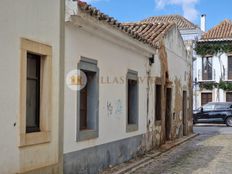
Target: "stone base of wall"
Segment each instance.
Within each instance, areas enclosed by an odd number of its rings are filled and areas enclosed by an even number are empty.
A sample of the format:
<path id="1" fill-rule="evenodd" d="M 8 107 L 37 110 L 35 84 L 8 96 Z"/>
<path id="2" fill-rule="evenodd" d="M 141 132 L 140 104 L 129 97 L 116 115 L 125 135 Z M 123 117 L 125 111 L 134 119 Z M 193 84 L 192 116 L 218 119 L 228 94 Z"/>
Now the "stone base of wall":
<path id="1" fill-rule="evenodd" d="M 133 137 L 101 145 L 86 149 L 78 151 L 65 154 L 64 155 L 64 174 L 95 174 L 105 168 L 122 163 L 129 160 L 138 155 L 144 153 L 144 149 L 143 144 L 144 135 L 141 135 Z"/>

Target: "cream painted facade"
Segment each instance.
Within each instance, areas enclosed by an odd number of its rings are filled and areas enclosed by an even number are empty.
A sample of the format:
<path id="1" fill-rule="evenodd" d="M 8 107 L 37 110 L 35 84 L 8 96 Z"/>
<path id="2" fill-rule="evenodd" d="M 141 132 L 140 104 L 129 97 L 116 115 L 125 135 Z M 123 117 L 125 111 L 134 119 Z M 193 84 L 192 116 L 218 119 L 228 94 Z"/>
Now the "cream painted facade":
<path id="1" fill-rule="evenodd" d="M 77 69 L 79 62 L 81 62 L 83 57 L 96 61 L 99 69 L 99 86 L 98 135 L 97 137 L 84 140 L 77 140 L 78 128 L 78 110 L 78 92 L 70 90 L 66 84 L 65 88 L 64 127 L 64 173 L 70 173 L 76 171 L 83 173 L 95 173 L 107 167 L 121 163 L 156 146 L 159 146 L 167 141 L 165 137 L 165 107 L 162 107 L 162 119 L 159 121 L 155 121 L 155 86 L 157 83 L 163 86 L 161 92 L 168 88 L 172 90 L 171 98 L 170 123 L 171 125 L 169 139 L 172 140 L 192 133 L 192 80 L 191 76 L 192 58 L 192 53 L 188 53 L 181 36 L 176 26 L 171 28 L 166 34 L 161 42 L 161 48 L 156 49 L 134 39 L 128 35 L 111 26 L 88 15 L 81 12 L 74 12 L 74 15 L 70 17 L 65 26 L 65 76 L 71 71 Z M 129 69 L 138 72 L 139 81 L 138 130 L 127 132 L 127 88 L 125 80 L 120 81 L 121 77 L 125 78 Z M 186 91 L 186 109 L 185 118 L 183 118 L 183 91 Z M 162 93 L 162 101 L 161 105 L 165 106 L 166 102 L 166 93 Z M 154 55 L 154 64 L 149 65 L 149 58 Z M 149 76 L 152 80 L 148 81 Z"/>
<path id="2" fill-rule="evenodd" d="M 1 65 L 0 72 L 1 85 L 0 88 L 0 109 L 1 113 L 0 120 L 0 125 L 1 129 L 0 134 L 0 174 L 29 173 L 58 173 L 60 164 L 62 164 L 60 152 L 59 141 L 62 141 L 62 136 L 59 137 L 60 130 L 62 130 L 60 112 L 63 110 L 59 107 L 61 99 L 59 94 L 62 92 L 62 85 L 60 85 L 60 71 L 62 72 L 60 65 L 60 59 L 63 53 L 61 41 L 63 42 L 62 26 L 64 14 L 64 2 L 55 0 L 39 0 L 24 0 L 20 1 L 2 0 L 0 3 L 0 21 L 1 25 L 0 34 L 0 50 L 1 54 L 0 65 Z M 25 129 L 25 120 L 23 119 L 25 112 L 21 112 L 26 104 L 21 99 L 25 97 L 25 92 L 22 88 L 25 78 L 24 73 L 26 64 L 23 64 L 24 60 L 24 54 L 27 48 L 31 51 L 47 56 L 45 61 L 49 60 L 51 62 L 49 66 L 43 68 L 51 75 L 51 79 L 48 79 L 50 86 L 44 85 L 43 91 L 48 91 L 42 95 L 50 96 L 49 101 L 49 116 L 49 121 L 43 121 L 50 125 L 44 125 L 44 133 L 26 134 L 21 130 Z M 48 108 L 45 108 L 40 112 L 44 113 L 48 111 Z M 23 39 L 31 42 L 25 45 Z"/>

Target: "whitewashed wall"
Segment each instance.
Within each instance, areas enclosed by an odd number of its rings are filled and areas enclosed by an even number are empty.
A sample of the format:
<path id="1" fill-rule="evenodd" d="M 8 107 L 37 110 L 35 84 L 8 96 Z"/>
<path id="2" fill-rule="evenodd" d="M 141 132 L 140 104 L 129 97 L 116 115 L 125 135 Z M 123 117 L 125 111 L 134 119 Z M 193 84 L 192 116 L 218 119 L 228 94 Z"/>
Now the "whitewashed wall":
<path id="1" fill-rule="evenodd" d="M 66 23 L 66 33 L 65 50 L 66 54 L 65 59 L 65 74 L 67 75 L 69 71 L 76 69 L 81 56 L 98 60 L 98 66 L 100 70 L 100 77 L 116 77 L 125 76 L 128 69 L 138 71 L 138 75 L 141 77 L 147 76 L 146 71 L 149 70 L 148 65 L 148 56 L 153 53 L 155 56 L 155 62 L 150 70 L 151 70 L 151 77 L 160 77 L 160 62 L 156 51 L 142 44 L 148 51 L 143 51 L 139 49 L 135 49 L 136 44 L 141 45 L 135 40 L 131 40 L 135 43 L 128 47 L 126 40 L 121 41 L 121 37 L 132 39 L 128 36 L 121 33 L 109 27 L 100 24 L 88 23 L 88 20 L 83 20 L 76 16 L 75 21 Z M 150 120 L 149 130 L 153 130 L 154 126 L 154 85 L 151 86 L 150 95 L 150 108 L 148 117 L 147 115 L 147 95 L 146 91 L 147 85 L 146 81 L 139 85 L 139 130 L 131 133 L 126 133 L 126 88 L 125 84 L 116 85 L 114 84 L 100 84 L 99 101 L 99 137 L 91 140 L 76 142 L 76 118 L 77 100 L 76 92 L 70 90 L 66 85 L 65 90 L 65 110 L 64 133 L 64 153 L 67 153 L 80 150 L 115 141 L 146 133 L 148 120 Z M 169 65 L 170 80 L 174 81 L 177 77 L 181 81 L 182 87 L 188 90 L 188 77 L 191 65 L 186 62 L 192 60 L 187 60 L 187 53 L 182 39 L 176 27 L 165 39 L 165 43 L 167 50 Z M 107 113 L 107 103 L 108 101 L 113 103 L 118 100 L 120 100 L 122 104 L 122 112 L 116 116 L 115 114 L 109 115 Z M 102 34 L 102 27 L 114 32 L 120 37 L 115 39 L 112 35 Z"/>
<path id="2" fill-rule="evenodd" d="M 65 59 L 65 74 L 72 70 L 76 69 L 81 56 L 97 60 L 100 74 L 100 78 L 106 79 L 108 77 L 111 79 L 115 78 L 125 77 L 128 69 L 138 71 L 138 77 L 146 77 L 146 72 L 148 65 L 148 56 L 152 54 L 153 50 L 150 47 L 150 53 L 145 51 L 144 55 L 141 50 L 136 50 L 137 48 L 133 44 L 131 46 L 120 40 L 120 37 L 116 39 L 113 37 L 106 34 L 102 34 L 101 28 L 92 28 L 90 25 L 83 24 L 80 19 L 77 24 L 82 28 L 74 26 L 70 23 L 66 23 L 66 33 L 65 50 L 66 54 Z M 65 110 L 64 133 L 64 153 L 81 150 L 87 148 L 130 137 L 143 134 L 146 132 L 146 124 L 147 120 L 146 113 L 146 98 L 147 94 L 146 92 L 147 82 L 145 81 L 139 85 L 139 130 L 131 133 L 126 133 L 126 84 L 102 84 L 100 81 L 99 90 L 99 137 L 91 140 L 76 142 L 76 118 L 77 100 L 76 92 L 70 90 L 66 85 L 65 92 Z M 114 105 L 117 100 L 121 102 L 122 109 L 120 113 L 109 115 L 107 112 L 107 102 L 110 102 Z M 111 28 L 105 27 L 117 33 L 120 36 L 129 39 L 136 43 L 136 41 L 125 34 Z M 96 33 L 90 33 L 92 29 Z M 142 45 L 146 48 L 142 43 Z"/>
<path id="3" fill-rule="evenodd" d="M 54 0 L 22 0 L 18 1 L 8 0 L 1 0 L 0 5 L 0 22 L 1 26 L 0 33 L 0 50 L 1 54 L 0 63 L 0 78 L 1 82 L 0 89 L 0 110 L 1 114 L 0 119 L 0 174 L 11 174 L 19 172 L 23 172 L 34 169 L 55 164 L 58 162 L 58 110 L 59 70 L 60 36 L 60 1 Z M 20 57 L 20 38 L 22 37 L 41 42 L 52 46 L 53 57 L 52 58 L 52 84 L 54 88 L 52 90 L 52 99 L 53 103 L 52 108 L 52 139 L 50 143 L 20 148 L 19 148 L 17 143 L 19 136 L 18 120 L 19 112 L 19 97 Z"/>

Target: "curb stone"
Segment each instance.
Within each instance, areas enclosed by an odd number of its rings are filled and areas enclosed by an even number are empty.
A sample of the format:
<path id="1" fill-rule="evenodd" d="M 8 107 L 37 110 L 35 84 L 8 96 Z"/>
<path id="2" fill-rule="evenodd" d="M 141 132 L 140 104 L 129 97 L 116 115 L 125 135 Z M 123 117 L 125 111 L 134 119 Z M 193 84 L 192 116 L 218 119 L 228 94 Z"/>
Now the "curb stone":
<path id="1" fill-rule="evenodd" d="M 176 141 L 177 142 L 172 142 L 165 144 L 162 147 L 161 145 L 161 149 L 156 149 L 158 150 L 150 154 L 149 153 L 144 155 L 144 157 L 142 159 L 127 165 L 128 166 L 124 167 L 117 171 L 111 173 L 114 174 L 129 174 L 139 169 L 140 168 L 144 167 L 148 165 L 152 162 L 153 162 L 154 158 L 155 158 L 169 151 L 177 146 L 178 146 L 184 143 L 189 140 L 194 138 L 200 134 L 197 134 L 195 133 L 189 136 L 188 136 Z"/>

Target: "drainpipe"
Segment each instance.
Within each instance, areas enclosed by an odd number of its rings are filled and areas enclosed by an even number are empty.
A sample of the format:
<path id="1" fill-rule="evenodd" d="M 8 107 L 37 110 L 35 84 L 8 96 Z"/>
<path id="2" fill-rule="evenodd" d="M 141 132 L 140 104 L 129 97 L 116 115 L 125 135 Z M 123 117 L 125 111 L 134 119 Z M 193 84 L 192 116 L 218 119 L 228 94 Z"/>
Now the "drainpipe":
<path id="1" fill-rule="evenodd" d="M 147 73 L 147 129 L 148 129 L 150 124 L 150 120 L 148 120 L 149 114 L 149 102 L 150 102 L 149 98 L 150 86 L 151 72 L 152 64 L 154 64 L 154 57 L 155 57 L 153 53 L 151 56 L 151 57 L 148 58 L 148 66 L 146 71 Z"/>
<path id="2" fill-rule="evenodd" d="M 59 136 L 58 141 L 59 145 L 58 146 L 58 159 L 59 167 L 58 172 L 59 174 L 63 174 L 63 153 L 64 135 L 64 91 L 65 77 L 64 79 L 65 74 L 64 67 L 65 47 L 65 6 L 65 0 L 59 0 L 60 6 L 60 32 L 59 45 L 60 49 L 59 54 L 59 94 L 59 107 L 58 116 L 59 120 L 58 124 L 59 129 L 58 132 Z"/>

